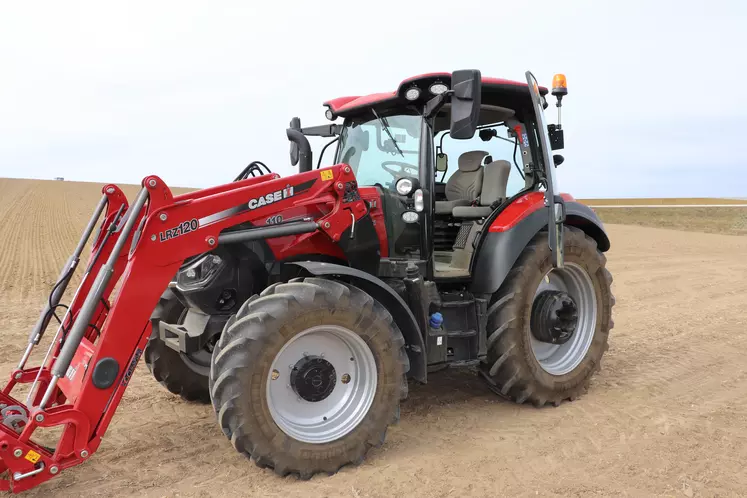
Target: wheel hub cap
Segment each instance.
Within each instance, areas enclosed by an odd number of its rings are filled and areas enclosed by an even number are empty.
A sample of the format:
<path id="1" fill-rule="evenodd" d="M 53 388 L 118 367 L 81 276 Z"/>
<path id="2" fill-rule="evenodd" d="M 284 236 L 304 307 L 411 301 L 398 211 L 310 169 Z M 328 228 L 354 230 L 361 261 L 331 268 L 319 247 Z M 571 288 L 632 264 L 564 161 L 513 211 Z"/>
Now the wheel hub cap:
<path id="1" fill-rule="evenodd" d="M 555 290 L 546 290 L 537 295 L 533 304 L 530 325 L 533 336 L 539 341 L 554 344 L 564 344 L 572 337 L 578 323 L 578 308 L 573 298 L 566 292 Z"/>
<path id="2" fill-rule="evenodd" d="M 331 393 L 335 387 L 337 375 L 335 368 L 331 363 L 320 357 L 306 357 L 298 361 L 291 372 L 291 384 L 296 393 L 303 399 L 310 402 L 317 402 L 326 399 Z"/>

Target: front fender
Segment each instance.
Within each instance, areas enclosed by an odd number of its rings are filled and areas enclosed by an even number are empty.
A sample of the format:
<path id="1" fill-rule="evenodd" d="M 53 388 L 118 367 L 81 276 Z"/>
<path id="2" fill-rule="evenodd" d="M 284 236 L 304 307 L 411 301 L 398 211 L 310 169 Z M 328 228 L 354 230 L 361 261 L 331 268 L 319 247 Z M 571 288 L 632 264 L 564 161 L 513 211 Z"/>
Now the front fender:
<path id="1" fill-rule="evenodd" d="M 363 271 L 346 266 L 329 263 L 312 261 L 300 261 L 289 263 L 300 267 L 315 276 L 324 276 L 335 275 L 348 278 L 350 282 L 376 299 L 389 311 L 403 335 L 408 346 L 406 349 L 410 363 L 410 370 L 407 376 L 426 384 L 427 376 L 426 351 L 422 333 L 412 312 L 403 299 L 389 286 L 377 277 Z"/>

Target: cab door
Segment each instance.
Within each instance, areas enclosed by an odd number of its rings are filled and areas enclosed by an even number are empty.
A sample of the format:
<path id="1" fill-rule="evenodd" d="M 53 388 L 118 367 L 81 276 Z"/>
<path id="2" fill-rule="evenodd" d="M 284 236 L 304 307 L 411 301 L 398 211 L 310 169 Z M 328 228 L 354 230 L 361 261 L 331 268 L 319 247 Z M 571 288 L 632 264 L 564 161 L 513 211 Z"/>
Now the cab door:
<path id="1" fill-rule="evenodd" d="M 545 203 L 548 219 L 549 243 L 553 261 L 553 267 L 562 268 L 564 259 L 563 226 L 565 219 L 565 204 L 559 194 L 559 190 L 555 174 L 555 168 L 551 153 L 551 144 L 544 112 L 544 99 L 540 94 L 538 82 L 531 72 L 527 71 L 526 76 L 532 100 L 533 108 L 537 125 L 543 165 L 545 176 Z"/>

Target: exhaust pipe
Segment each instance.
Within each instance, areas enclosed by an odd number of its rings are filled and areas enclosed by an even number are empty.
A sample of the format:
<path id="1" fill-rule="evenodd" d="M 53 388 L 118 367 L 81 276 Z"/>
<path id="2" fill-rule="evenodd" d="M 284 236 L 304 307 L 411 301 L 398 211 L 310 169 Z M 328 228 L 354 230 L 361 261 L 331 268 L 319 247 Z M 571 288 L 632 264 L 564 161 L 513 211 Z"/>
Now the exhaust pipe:
<path id="1" fill-rule="evenodd" d="M 312 151 L 308 140 L 304 134 L 300 130 L 292 128 L 286 129 L 287 138 L 292 142 L 291 147 L 291 161 L 295 166 L 296 154 L 297 154 L 299 165 L 299 172 L 307 172 L 312 170 Z"/>

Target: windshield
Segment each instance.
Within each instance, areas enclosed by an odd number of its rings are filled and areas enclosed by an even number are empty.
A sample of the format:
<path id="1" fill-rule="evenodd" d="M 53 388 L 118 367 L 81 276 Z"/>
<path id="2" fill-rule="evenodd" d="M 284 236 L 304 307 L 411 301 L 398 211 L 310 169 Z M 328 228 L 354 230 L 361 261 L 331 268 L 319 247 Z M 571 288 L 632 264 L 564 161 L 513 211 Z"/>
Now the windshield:
<path id="1" fill-rule="evenodd" d="M 363 118 L 347 120 L 341 134 L 337 162 L 350 164 L 360 186 L 379 186 L 394 191 L 396 180 L 402 177 L 418 178 L 418 169 L 422 118 L 418 115 L 380 115 L 370 112 Z"/>

